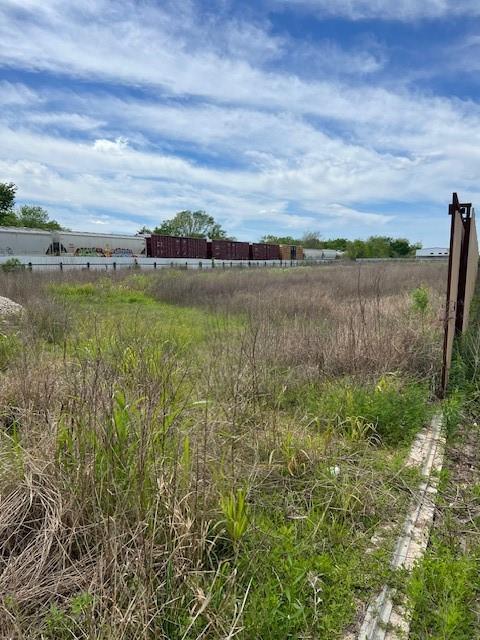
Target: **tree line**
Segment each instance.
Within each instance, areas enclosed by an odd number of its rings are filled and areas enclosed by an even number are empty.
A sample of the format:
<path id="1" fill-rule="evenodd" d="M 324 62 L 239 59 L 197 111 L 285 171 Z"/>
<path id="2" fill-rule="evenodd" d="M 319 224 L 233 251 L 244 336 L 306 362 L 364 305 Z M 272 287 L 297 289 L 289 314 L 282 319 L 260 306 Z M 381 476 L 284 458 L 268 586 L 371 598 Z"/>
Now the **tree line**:
<path id="1" fill-rule="evenodd" d="M 44 208 L 34 205 L 23 205 L 19 207 L 15 208 L 15 201 L 17 186 L 13 183 L 0 183 L 0 226 L 24 227 L 48 230 L 63 230 L 62 226 L 56 220 L 50 220 L 48 212 Z"/>
<path id="2" fill-rule="evenodd" d="M 352 259 L 361 258 L 398 258 L 407 257 L 415 255 L 416 249 L 421 248 L 421 243 L 410 243 L 409 239 L 401 238 L 393 238 L 389 236 L 371 236 L 365 240 L 349 240 L 345 238 L 325 239 L 321 239 L 319 232 L 307 232 L 302 238 L 298 239 L 288 236 L 265 235 L 261 241 L 276 244 L 283 244 L 300 245 L 305 248 L 316 249 L 332 249 L 344 252 L 346 256 Z"/>

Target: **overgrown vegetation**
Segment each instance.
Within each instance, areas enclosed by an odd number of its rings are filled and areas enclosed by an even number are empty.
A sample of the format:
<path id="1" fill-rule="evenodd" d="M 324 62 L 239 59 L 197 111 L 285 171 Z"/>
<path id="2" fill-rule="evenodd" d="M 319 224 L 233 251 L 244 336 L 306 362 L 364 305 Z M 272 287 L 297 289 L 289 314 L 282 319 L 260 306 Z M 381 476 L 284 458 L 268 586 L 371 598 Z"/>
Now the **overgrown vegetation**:
<path id="1" fill-rule="evenodd" d="M 413 617 L 410 637 L 414 640 L 469 640 L 480 636 L 480 611 L 479 607 L 480 587 L 480 545 L 478 536 L 480 519 L 480 431 L 479 427 L 480 401 L 479 355 L 480 351 L 480 328 L 477 299 L 469 331 L 457 342 L 450 380 L 449 394 L 444 403 L 444 419 L 447 431 L 447 446 L 444 468 L 441 479 L 435 521 L 427 553 L 415 569 L 408 588 Z"/>
<path id="2" fill-rule="evenodd" d="M 375 545 L 371 535 L 386 523 L 397 523 L 408 503 L 415 476 L 402 465 L 410 440 L 429 416 L 429 397 L 437 376 L 441 325 L 438 319 L 443 273 L 441 265 L 369 266 L 365 268 L 339 268 L 201 273 L 177 271 L 148 274 L 5 274 L 0 292 L 27 307 L 22 316 L 1 327 L 7 341 L 0 349 L 0 458 L 0 636 L 12 638 L 164 638 L 169 640 L 237 638 L 245 639 L 338 638 L 355 618 L 358 600 L 373 594 L 388 577 L 395 526 Z M 411 292 L 421 286 L 428 290 L 428 306 L 417 310 Z"/>

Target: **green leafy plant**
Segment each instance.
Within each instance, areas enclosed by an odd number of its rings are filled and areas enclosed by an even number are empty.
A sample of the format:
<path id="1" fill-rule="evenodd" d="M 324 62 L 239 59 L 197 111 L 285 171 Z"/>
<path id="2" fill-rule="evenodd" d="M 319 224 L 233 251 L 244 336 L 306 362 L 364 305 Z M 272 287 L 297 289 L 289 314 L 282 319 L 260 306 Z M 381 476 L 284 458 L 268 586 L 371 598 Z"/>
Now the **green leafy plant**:
<path id="1" fill-rule="evenodd" d="M 222 512 L 225 518 L 225 525 L 228 535 L 236 548 L 247 531 L 249 522 L 248 507 L 246 500 L 246 495 L 244 489 L 239 489 L 235 492 L 232 491 L 229 495 L 222 497 L 220 503 Z"/>
<path id="2" fill-rule="evenodd" d="M 422 286 L 415 288 L 411 293 L 412 308 L 416 312 L 422 315 L 425 315 L 429 307 L 429 293 L 428 288 L 422 285 Z"/>

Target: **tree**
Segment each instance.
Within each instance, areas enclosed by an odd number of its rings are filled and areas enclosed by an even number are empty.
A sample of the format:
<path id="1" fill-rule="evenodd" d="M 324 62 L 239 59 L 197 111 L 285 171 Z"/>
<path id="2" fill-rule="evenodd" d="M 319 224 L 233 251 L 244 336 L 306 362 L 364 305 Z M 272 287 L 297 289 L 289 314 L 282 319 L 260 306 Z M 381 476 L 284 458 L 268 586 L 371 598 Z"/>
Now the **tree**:
<path id="1" fill-rule="evenodd" d="M 304 248 L 319 249 L 324 248 L 320 239 L 320 233 L 315 231 L 308 231 L 310 232 L 305 232 L 302 238 L 300 243 Z"/>
<path id="2" fill-rule="evenodd" d="M 401 238 L 391 240 L 390 244 L 392 251 L 395 256 L 402 257 L 406 257 L 410 255 L 414 252 L 417 247 L 415 245 L 411 245 L 407 238 Z"/>
<path id="3" fill-rule="evenodd" d="M 348 244 L 348 240 L 344 238 L 335 238 L 337 239 L 325 240 L 320 241 L 323 249 L 334 249 L 338 251 L 346 251 Z"/>
<path id="4" fill-rule="evenodd" d="M 262 243 L 275 244 L 296 245 L 300 244 L 300 240 L 297 240 L 290 236 L 278 236 L 267 234 L 261 238 L 260 242 Z"/>
<path id="5" fill-rule="evenodd" d="M 202 210 L 194 211 L 186 210 L 178 213 L 171 219 L 163 221 L 162 224 L 154 229 L 155 234 L 186 237 L 220 239 L 226 239 L 226 233 L 219 223 L 215 222 L 214 218 Z"/>
<path id="6" fill-rule="evenodd" d="M 49 220 L 48 212 L 40 206 L 23 205 L 19 210 L 17 216 L 18 226 L 49 230 L 61 230 L 62 228 L 58 222 L 54 220 Z"/>
<path id="7" fill-rule="evenodd" d="M 151 229 L 150 229 L 144 225 L 137 231 L 137 235 L 151 234 L 152 233 Z"/>
<path id="8" fill-rule="evenodd" d="M 8 224 L 8 218 L 11 217 L 15 203 L 15 197 L 17 186 L 13 183 L 0 183 L 0 224 Z"/>

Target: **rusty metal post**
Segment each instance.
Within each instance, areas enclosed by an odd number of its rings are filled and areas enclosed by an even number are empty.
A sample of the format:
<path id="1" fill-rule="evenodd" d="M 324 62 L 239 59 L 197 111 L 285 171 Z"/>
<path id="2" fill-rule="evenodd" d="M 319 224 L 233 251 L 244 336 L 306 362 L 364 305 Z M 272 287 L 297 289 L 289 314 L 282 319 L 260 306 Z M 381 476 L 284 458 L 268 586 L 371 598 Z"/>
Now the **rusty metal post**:
<path id="1" fill-rule="evenodd" d="M 468 315 L 477 277 L 478 255 L 477 237 L 472 203 L 460 203 L 457 194 L 453 193 L 452 202 L 449 206 L 449 214 L 451 218 L 450 245 L 447 284 L 443 359 L 440 394 L 443 398 L 446 392 L 453 351 L 454 338 L 464 332 L 468 324 Z"/>

